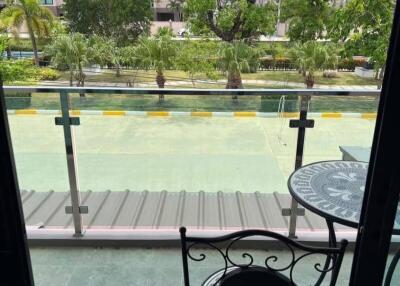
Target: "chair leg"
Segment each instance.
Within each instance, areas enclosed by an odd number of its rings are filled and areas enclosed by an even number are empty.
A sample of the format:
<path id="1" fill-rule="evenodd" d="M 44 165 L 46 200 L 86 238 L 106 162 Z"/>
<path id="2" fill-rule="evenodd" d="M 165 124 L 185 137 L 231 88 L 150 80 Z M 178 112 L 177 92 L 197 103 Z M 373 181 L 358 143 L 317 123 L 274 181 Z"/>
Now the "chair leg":
<path id="1" fill-rule="evenodd" d="M 341 253 L 336 257 L 333 265 L 334 265 L 332 272 L 332 278 L 331 276 L 330 286 L 335 286 L 338 278 L 339 273 L 344 255 L 344 252 L 347 245 L 347 241 L 345 247 L 342 243 L 341 248 Z"/>
<path id="2" fill-rule="evenodd" d="M 326 222 L 328 227 L 329 235 L 329 246 L 332 247 L 337 247 L 337 242 L 335 233 L 333 225 L 333 222 L 329 220 L 326 220 Z M 325 264 L 323 270 L 325 270 L 329 269 L 331 263 L 331 259 L 334 266 L 337 262 L 337 258 L 335 255 L 329 256 L 331 255 L 327 255 L 325 262 Z M 320 286 L 325 278 L 325 277 L 327 273 L 326 272 L 322 272 L 318 280 L 315 285 L 316 286 Z"/>
<path id="3" fill-rule="evenodd" d="M 181 229 L 180 227 L 181 242 L 182 258 L 183 266 L 183 270 L 184 286 L 190 286 L 189 280 L 188 263 L 187 254 L 186 235 L 186 228 L 182 227 Z"/>
<path id="4" fill-rule="evenodd" d="M 390 286 L 391 284 L 392 277 L 394 272 L 397 265 L 400 260 L 400 247 L 396 252 L 393 258 L 387 271 L 386 277 L 385 279 L 384 286 Z"/>

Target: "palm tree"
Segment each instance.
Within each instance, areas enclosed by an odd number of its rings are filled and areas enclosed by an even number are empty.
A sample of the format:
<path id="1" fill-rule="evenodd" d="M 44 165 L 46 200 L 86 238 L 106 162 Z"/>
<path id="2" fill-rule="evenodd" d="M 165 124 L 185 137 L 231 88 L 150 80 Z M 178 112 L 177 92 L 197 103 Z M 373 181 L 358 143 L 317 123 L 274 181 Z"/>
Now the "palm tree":
<path id="1" fill-rule="evenodd" d="M 94 64 L 98 64 L 102 67 L 106 66 L 111 64 L 116 70 L 116 76 L 119 77 L 121 76 L 121 64 L 122 58 L 121 49 L 113 39 L 107 39 L 107 38 L 95 35 L 89 38 L 89 52 L 91 55 L 91 62 Z"/>
<path id="2" fill-rule="evenodd" d="M 77 82 L 77 86 L 84 86 L 86 76 L 83 70 L 84 66 L 89 63 L 91 54 L 88 47 L 88 41 L 83 34 L 76 33 L 70 34 L 60 34 L 53 40 L 51 44 L 47 46 L 45 52 L 51 56 L 54 64 L 59 67 L 63 67 L 68 69 L 70 73 L 70 86 L 72 86 L 74 78 Z M 79 95 L 84 96 L 84 93 Z"/>
<path id="3" fill-rule="evenodd" d="M 182 19 L 182 10 L 184 2 L 184 0 L 169 0 L 169 2 L 166 7 L 170 10 L 176 13 L 178 13 L 178 20 L 181 21 Z"/>
<path id="4" fill-rule="evenodd" d="M 175 59 L 177 54 L 177 49 L 175 44 L 168 35 L 164 35 L 153 38 L 142 38 L 139 40 L 139 44 L 136 50 L 139 65 L 144 69 L 155 69 L 156 73 L 156 82 L 159 88 L 164 88 L 166 80 L 164 73 L 165 70 L 174 67 L 175 63 Z M 159 99 L 161 102 L 164 98 L 164 96 L 160 94 Z"/>
<path id="5" fill-rule="evenodd" d="M 313 88 L 315 81 L 315 71 L 331 68 L 335 68 L 337 65 L 337 53 L 336 48 L 332 45 L 325 44 L 314 41 L 309 41 L 302 44 L 296 44 L 290 51 L 290 57 L 292 61 L 296 64 L 300 72 L 303 74 L 307 88 Z"/>
<path id="6" fill-rule="evenodd" d="M 39 61 L 37 43 L 37 38 L 49 37 L 54 19 L 53 14 L 46 8 L 39 5 L 39 0 L 19 0 L 18 2 L 14 0 L 7 0 L 9 6 L 3 9 L 0 14 L 0 20 L 16 38 L 18 38 L 19 30 L 25 22 L 32 45 L 33 52 L 36 65 L 39 65 Z"/>
<path id="7" fill-rule="evenodd" d="M 241 72 L 250 72 L 252 63 L 254 66 L 254 59 L 257 58 L 257 52 L 247 45 L 241 42 L 235 43 L 222 43 L 219 50 L 218 54 L 219 66 L 222 71 L 227 73 L 228 77 L 226 87 L 228 89 L 239 89 L 243 88 L 241 76 Z M 237 100 L 237 95 L 232 98 Z"/>

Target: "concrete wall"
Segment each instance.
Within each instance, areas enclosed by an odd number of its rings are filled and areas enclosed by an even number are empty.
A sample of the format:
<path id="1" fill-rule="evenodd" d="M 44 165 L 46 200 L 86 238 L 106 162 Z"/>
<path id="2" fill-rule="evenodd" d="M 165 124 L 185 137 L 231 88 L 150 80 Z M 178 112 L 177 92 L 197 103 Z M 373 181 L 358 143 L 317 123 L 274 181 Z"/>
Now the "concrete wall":
<path id="1" fill-rule="evenodd" d="M 157 8 L 166 8 L 169 3 L 169 0 L 154 0 L 154 7 Z"/>

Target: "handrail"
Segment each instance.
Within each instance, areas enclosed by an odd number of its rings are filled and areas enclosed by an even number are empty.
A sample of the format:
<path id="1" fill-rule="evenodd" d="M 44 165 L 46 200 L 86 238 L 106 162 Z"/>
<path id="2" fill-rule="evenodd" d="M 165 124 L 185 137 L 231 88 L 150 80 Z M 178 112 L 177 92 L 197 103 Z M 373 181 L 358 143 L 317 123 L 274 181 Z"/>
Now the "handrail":
<path id="1" fill-rule="evenodd" d="M 312 96 L 372 96 L 376 97 L 380 95 L 380 90 L 365 90 L 361 89 L 357 90 L 329 89 L 175 89 L 167 88 L 163 89 L 153 88 L 106 87 L 79 87 L 57 86 L 4 86 L 5 92 L 55 93 L 59 94 L 62 113 L 62 117 L 55 117 L 55 124 L 63 126 L 67 162 L 69 183 L 71 195 L 71 206 L 66 206 L 66 213 L 72 214 L 75 230 L 75 235 L 78 237 L 84 235 L 84 229 L 82 221 L 82 214 L 89 212 L 88 207 L 81 205 L 79 186 L 79 176 L 77 170 L 77 164 L 75 148 L 74 131 L 73 125 L 80 125 L 79 117 L 71 117 L 70 94 L 103 94 L 150 95 L 209 96 L 217 95 L 224 96 L 239 96 L 237 97 L 254 96 L 293 95 L 300 97 L 299 112 L 299 118 L 290 121 L 289 128 L 298 128 L 298 134 L 296 150 L 295 169 L 301 168 L 302 164 L 306 128 L 314 128 L 314 121 L 307 118 L 310 100 Z M 282 209 L 282 215 L 286 216 L 290 216 L 289 229 L 289 237 L 294 238 L 295 234 L 298 215 L 302 215 L 302 210 L 298 208 L 297 202 L 293 198 L 289 209 Z"/>
<path id="2" fill-rule="evenodd" d="M 63 93 L 98 93 L 127 94 L 142 94 L 156 95 L 160 94 L 167 95 L 200 95 L 204 96 L 211 95 L 235 95 L 239 96 L 282 95 L 296 95 L 300 96 L 304 95 L 319 96 L 379 96 L 381 91 L 379 90 L 361 90 L 325 89 L 175 89 L 167 88 L 163 89 L 153 88 L 139 88 L 117 87 L 75 87 L 53 86 L 4 86 L 4 91 L 18 91 L 29 92 L 48 93 L 52 92 Z"/>

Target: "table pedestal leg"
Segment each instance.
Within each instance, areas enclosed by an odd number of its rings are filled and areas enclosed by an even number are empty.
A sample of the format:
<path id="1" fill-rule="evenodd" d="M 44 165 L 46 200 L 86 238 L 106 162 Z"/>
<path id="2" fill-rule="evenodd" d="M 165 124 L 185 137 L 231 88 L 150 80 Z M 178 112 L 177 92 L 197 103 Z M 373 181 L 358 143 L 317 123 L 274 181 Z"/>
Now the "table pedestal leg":
<path id="1" fill-rule="evenodd" d="M 384 286 L 390 286 L 393 274 L 398 263 L 400 259 L 400 247 L 396 252 L 389 266 L 386 276 L 384 284 Z"/>
<path id="2" fill-rule="evenodd" d="M 328 226 L 329 236 L 329 247 L 337 247 L 337 241 L 335 232 L 333 224 L 333 222 L 329 220 L 326 220 L 327 226 Z M 333 264 L 334 265 L 336 261 L 336 256 L 333 255 L 333 256 L 328 255 L 326 259 L 325 264 L 323 270 L 325 270 L 329 269 L 331 260 L 332 260 Z M 318 286 L 321 285 L 326 275 L 326 272 L 322 272 L 316 284 L 314 285 Z"/>

